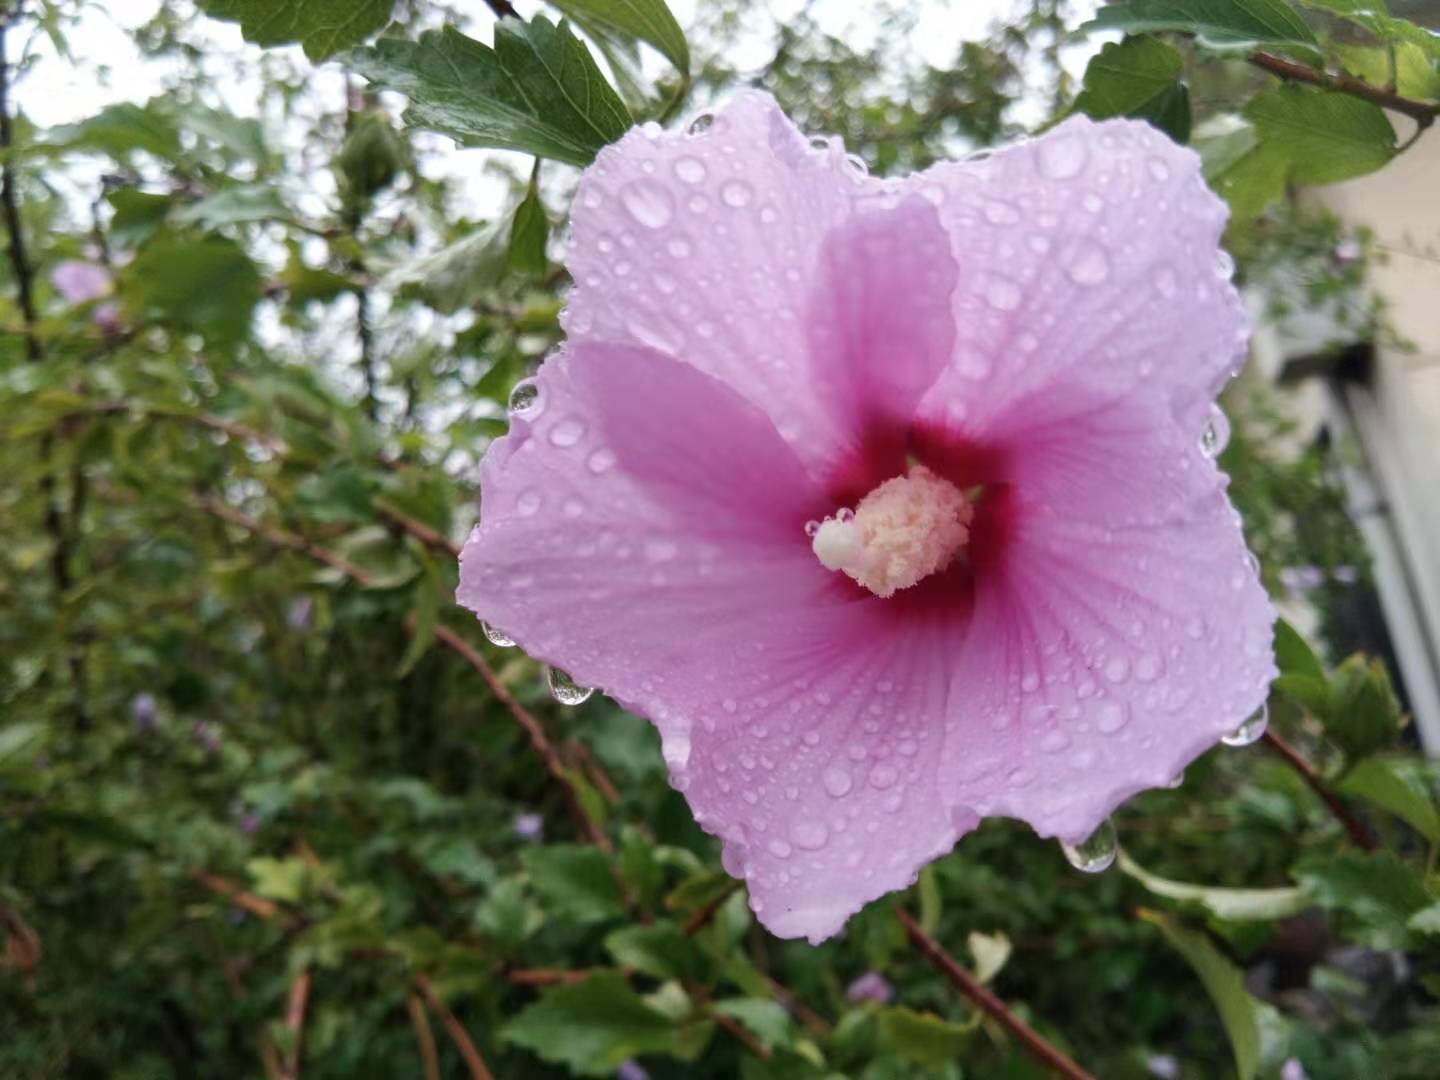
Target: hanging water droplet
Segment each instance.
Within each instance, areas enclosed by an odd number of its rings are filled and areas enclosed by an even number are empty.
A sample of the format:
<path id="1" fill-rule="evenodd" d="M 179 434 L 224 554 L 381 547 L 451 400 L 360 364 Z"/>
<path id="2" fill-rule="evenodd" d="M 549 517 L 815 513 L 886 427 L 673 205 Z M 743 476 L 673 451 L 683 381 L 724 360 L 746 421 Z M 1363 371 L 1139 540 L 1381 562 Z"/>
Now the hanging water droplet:
<path id="1" fill-rule="evenodd" d="M 508 409 L 511 414 L 528 413 L 535 409 L 539 402 L 540 396 L 540 390 L 537 384 L 528 380 L 517 384 L 512 390 L 509 400 Z"/>
<path id="2" fill-rule="evenodd" d="M 1231 425 L 1224 412 L 1216 405 L 1212 403 L 1206 425 L 1201 434 L 1200 447 L 1206 457 L 1213 459 L 1219 456 L 1228 444 L 1231 431 Z"/>
<path id="3" fill-rule="evenodd" d="M 1174 790 L 1181 788 L 1185 779 L 1185 771 L 1182 770 L 1164 786 L 1168 789 Z"/>
<path id="4" fill-rule="evenodd" d="M 546 671 L 549 688 L 556 701 L 563 705 L 572 706 L 580 705 L 590 698 L 594 692 L 593 688 L 583 686 L 575 682 L 567 672 L 549 665 Z"/>
<path id="5" fill-rule="evenodd" d="M 502 631 L 482 620 L 481 625 L 483 633 L 489 642 L 496 647 L 507 648 L 516 646 L 516 642 Z"/>
<path id="6" fill-rule="evenodd" d="M 709 113 L 702 113 L 691 122 L 687 129 L 687 133 L 691 136 L 697 136 L 706 132 L 713 125 L 715 118 L 713 114 Z"/>
<path id="7" fill-rule="evenodd" d="M 813 519 L 806 522 L 804 529 L 806 536 L 813 538 L 818 534 L 821 523 Z"/>
<path id="8" fill-rule="evenodd" d="M 1108 817 L 1096 830 L 1077 844 L 1062 843 L 1062 850 L 1068 862 L 1076 869 L 1088 873 L 1098 873 L 1107 869 L 1114 863 L 1119 849 L 1117 832 L 1113 823 Z"/>
<path id="9" fill-rule="evenodd" d="M 1268 727 L 1268 703 L 1263 705 L 1231 733 L 1220 740 L 1227 746 L 1242 747 L 1253 744 L 1263 737 Z"/>

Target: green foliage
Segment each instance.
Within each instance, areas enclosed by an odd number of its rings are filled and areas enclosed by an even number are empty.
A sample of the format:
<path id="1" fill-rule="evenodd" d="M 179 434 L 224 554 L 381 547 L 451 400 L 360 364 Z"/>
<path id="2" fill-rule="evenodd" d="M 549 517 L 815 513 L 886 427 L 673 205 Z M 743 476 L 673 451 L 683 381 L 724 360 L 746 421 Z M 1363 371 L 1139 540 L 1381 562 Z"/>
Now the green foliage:
<path id="1" fill-rule="evenodd" d="M 293 42 L 302 44 L 307 55 L 316 60 L 324 59 L 382 29 L 390 18 L 395 0 L 197 0 L 198 6 L 211 16 L 239 23 L 246 40 L 262 45 L 275 45 Z"/>
<path id="2" fill-rule="evenodd" d="M 1273 1075 L 1283 1052 L 1297 1054 L 1314 1080 L 1429 1080 L 1440 1049 L 1436 770 L 1420 760 L 1385 670 L 1333 633 L 1339 568 L 1364 568 L 1363 549 L 1320 450 L 1298 452 L 1273 402 L 1243 383 L 1231 390 L 1236 432 L 1223 462 L 1263 566 L 1319 566 L 1323 651 L 1280 624 L 1272 720 L 1377 841 L 1377 853 L 1358 852 L 1310 787 L 1265 750 L 1207 754 L 1176 789 L 1145 793 L 1120 811 L 1121 872 L 1081 878 L 1024 826 L 991 820 L 904 893 L 869 906 L 839 939 L 817 947 L 767 936 L 667 776 L 652 726 L 597 696 L 577 711 L 554 707 L 537 665 L 486 640 L 454 604 L 454 545 L 475 521 L 474 463 L 504 426 L 508 392 L 558 341 L 565 274 L 546 257 L 574 175 L 499 155 L 464 155 L 464 170 L 487 178 L 480 206 L 436 142 L 397 122 L 388 97 L 355 87 L 335 101 L 295 49 L 221 58 L 191 5 L 165 3 L 134 41 L 166 69 L 168 92 L 40 132 L 19 114 L 8 153 L 37 304 L 31 361 L 12 260 L 0 259 L 0 613 L 0 1075 L 251 1076 L 294 1047 L 308 1078 L 422 1075 L 416 1008 L 429 1025 L 443 1078 L 470 1075 L 452 1032 L 462 1028 L 497 1077 L 607 1076 L 633 1057 L 657 1080 L 1032 1077 L 1037 1068 L 911 950 L 890 909 L 903 902 L 973 974 L 1096 1075 L 1139 1080 L 1153 1054 L 1176 1056 L 1186 1076 Z M 1338 226 L 1275 206 L 1285 188 L 1384 165 L 1396 150 L 1368 105 L 1223 63 L 1180 37 L 1135 36 L 1100 50 L 1076 89 L 1056 63 L 1074 20 L 1048 2 L 930 66 L 912 54 L 913 5 L 880 4 L 889 31 L 861 44 L 830 35 L 809 11 L 769 30 L 772 56 L 753 67 L 741 39 L 768 16 L 744 0 L 705 5 L 688 40 L 658 0 L 564 0 L 569 23 L 503 21 L 490 48 L 436 25 L 478 15 L 460 4 L 205 2 L 255 41 L 296 42 L 410 98 L 409 121 L 462 142 L 584 165 L 637 119 L 727 94 L 742 79 L 770 89 L 809 132 L 836 132 L 877 172 L 891 176 L 1017 135 L 1034 108 L 1143 117 L 1183 141 L 1193 116 L 1208 166 L 1236 210 L 1231 238 L 1247 282 L 1303 272 L 1289 310 L 1353 306 L 1353 327 L 1375 328 L 1360 269 L 1335 267 Z M 1100 21 L 1146 20 L 1235 49 L 1252 40 L 1384 82 L 1393 43 L 1401 91 L 1423 93 L 1428 45 L 1380 7 L 1345 8 L 1374 46 L 1297 28 L 1275 3 L 1113 4 Z M 57 294 L 48 271 L 77 257 L 105 262 L 114 277 L 112 323 Z M 261 87 L 255 120 L 211 107 L 221 59 Z M 20 31 L 63 43 L 71 5 L 34 4 L 19 16 Z M 894 986 L 893 1002 L 850 1001 L 849 983 L 872 969 Z M 557 755 L 542 763 L 506 702 L 532 715 Z M 676 66 L 653 85 L 638 62 L 644 42 Z M 284 1022 L 293 986 L 310 986 L 303 1032 Z M 369 48 L 353 48 L 393 16 L 402 22 Z M 578 806 L 614 847 L 592 844 Z"/>
<path id="3" fill-rule="evenodd" d="M 1138 37 L 1105 45 L 1086 67 L 1083 90 L 1074 102 L 1073 109 L 1097 119 L 1125 116 L 1147 120 L 1181 144 L 1189 140 L 1191 121 L 1188 88 L 1181 79 L 1183 59 L 1175 49 L 1153 38 Z"/>
<path id="4" fill-rule="evenodd" d="M 539 17 L 529 23 L 498 23 L 493 49 L 450 28 L 425 33 L 415 42 L 385 37 L 373 46 L 346 54 L 341 61 L 376 84 L 405 93 L 410 99 L 406 122 L 449 135 L 463 145 L 513 149 L 585 166 L 602 147 L 620 137 L 631 123 L 628 111 L 565 21 L 555 25 Z"/>
<path id="5" fill-rule="evenodd" d="M 1318 55 L 1318 40 L 1299 13 L 1285 0 L 1118 0 L 1103 6 L 1083 30 L 1120 30 L 1132 34 L 1159 31 L 1175 31 L 1195 35 L 1202 44 L 1213 49 L 1233 51 L 1265 47 L 1291 50 L 1307 55 Z"/>

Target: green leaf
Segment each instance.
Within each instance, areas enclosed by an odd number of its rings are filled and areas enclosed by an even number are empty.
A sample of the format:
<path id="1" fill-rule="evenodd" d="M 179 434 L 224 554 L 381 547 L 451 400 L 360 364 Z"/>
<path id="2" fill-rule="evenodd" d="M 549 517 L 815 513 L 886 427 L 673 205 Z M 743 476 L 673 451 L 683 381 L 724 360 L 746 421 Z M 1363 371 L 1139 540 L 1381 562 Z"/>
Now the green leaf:
<path id="1" fill-rule="evenodd" d="M 0 732 L 0 763 L 5 763 L 5 759 L 18 755 L 33 744 L 37 744 L 47 732 L 47 727 L 44 723 L 36 721 L 8 723 Z"/>
<path id="2" fill-rule="evenodd" d="M 405 115 L 407 123 L 444 133 L 464 145 L 517 150 L 582 166 L 587 165 L 601 148 L 619 138 L 632 123 L 624 104 L 604 78 L 589 53 L 564 21 L 557 26 L 538 16 L 528 24 L 506 19 L 496 25 L 494 49 L 450 29 L 423 33 L 417 42 L 385 37 L 371 47 L 348 52 L 343 61 L 371 81 L 406 94 L 411 100 Z"/>
<path id="3" fill-rule="evenodd" d="M 1440 34 L 1425 29 L 1406 19 L 1391 15 L 1384 0 L 1301 0 L 1309 7 L 1330 12 L 1367 30 L 1382 43 L 1407 45 L 1418 49 L 1432 59 L 1440 59 Z"/>
<path id="4" fill-rule="evenodd" d="M 141 246 L 155 234 L 163 224 L 173 204 L 172 196 L 146 193 L 133 188 L 121 188 L 108 193 L 106 197 L 114 210 L 108 231 L 110 241 L 120 248 L 133 250 Z"/>
<path id="5" fill-rule="evenodd" d="M 409 166 L 409 148 L 403 136 L 392 127 L 388 117 L 377 111 L 360 113 L 353 116 L 350 129 L 337 158 L 337 168 L 349 206 L 363 202 L 394 183 Z"/>
<path id="6" fill-rule="evenodd" d="M 1307 906 L 1308 901 L 1304 890 L 1298 887 L 1263 889 L 1245 889 L 1198 885 L 1175 881 L 1150 873 L 1122 851 L 1119 860 L 1120 869 L 1138 881 L 1152 894 L 1186 903 L 1193 903 L 1219 919 L 1237 921 L 1281 919 L 1297 914 Z"/>
<path id="7" fill-rule="evenodd" d="M 626 927 L 610 933 L 604 940 L 605 947 L 618 964 L 660 979 L 688 979 L 701 977 L 704 965 L 698 949 L 692 940 L 674 923 L 665 921 L 652 924 Z"/>
<path id="8" fill-rule="evenodd" d="M 635 38 L 654 46 L 684 75 L 689 75 L 690 59 L 688 46 L 683 31 L 663 0 L 550 0 L 552 5 L 578 21 L 582 20 L 616 34 Z"/>
<path id="9" fill-rule="evenodd" d="M 794 1039 L 794 1026 L 789 1014 L 777 1001 L 750 997 L 739 997 L 713 1002 L 712 1010 L 736 1020 L 759 1039 L 769 1049 L 790 1046 Z"/>
<path id="10" fill-rule="evenodd" d="M 1184 62 L 1178 50 L 1152 37 L 1134 37 L 1118 43 L 1108 43 L 1089 63 L 1085 72 L 1082 90 L 1072 108 L 1093 118 L 1132 117 L 1147 120 L 1179 142 L 1188 142 L 1190 130 L 1190 111 L 1188 89 L 1180 80 Z"/>
<path id="11" fill-rule="evenodd" d="M 322 60 L 384 28 L 390 18 L 395 0 L 197 0 L 198 6 L 209 15 L 222 20 L 238 22 L 245 40 L 264 46 L 298 42 L 311 60 Z"/>
<path id="12" fill-rule="evenodd" d="M 286 222 L 292 215 L 275 188 L 264 184 L 242 184 L 225 189 L 175 211 L 174 220 L 180 224 L 195 224 L 204 229 L 213 229 L 227 225 L 277 220 Z"/>
<path id="13" fill-rule="evenodd" d="M 1420 910 L 1410 917 L 1407 923 L 1408 928 L 1419 933 L 1430 935 L 1440 935 L 1440 903 L 1434 903 Z"/>
<path id="14" fill-rule="evenodd" d="M 1324 667 L 1303 637 L 1285 619 L 1277 619 L 1274 630 L 1274 646 L 1277 665 L 1282 674 L 1287 675 L 1325 679 Z"/>
<path id="15" fill-rule="evenodd" d="M 254 890 L 259 896 L 276 901 L 295 903 L 304 898 L 307 866 L 303 859 L 295 857 L 282 860 L 264 857 L 252 859 L 246 866 L 254 883 Z"/>
<path id="16" fill-rule="evenodd" d="M 1349 658 L 1336 670 L 1332 678 L 1329 698 L 1323 718 L 1328 736 L 1341 746 L 1351 758 L 1360 758 L 1393 744 L 1403 725 L 1403 716 L 1390 684 L 1388 674 L 1382 662 L 1357 655 Z"/>
<path id="17" fill-rule="evenodd" d="M 509 239 L 508 254 L 509 266 L 518 271 L 537 275 L 543 273 L 547 265 L 546 248 L 549 225 L 536 185 L 533 180 L 526 195 L 517 207 L 512 220 Z"/>
<path id="18" fill-rule="evenodd" d="M 547 912 L 560 919 L 576 922 L 593 922 L 621 916 L 624 910 L 619 886 L 603 853 L 592 847 L 583 845 L 550 845 L 521 852 L 521 861 L 529 875 L 532 886 L 544 901 Z"/>
<path id="19" fill-rule="evenodd" d="M 438 619 L 441 586 L 438 572 L 432 560 L 422 552 L 416 551 L 421 567 L 421 573 L 414 587 L 412 613 L 414 617 L 414 624 L 407 647 L 396 669 L 396 678 L 403 678 L 411 672 L 433 643 Z"/>
<path id="20" fill-rule="evenodd" d="M 1169 942 L 1187 961 L 1200 979 L 1218 1011 L 1230 1042 L 1240 1080 L 1252 1080 L 1263 1066 L 1278 1062 L 1283 1055 L 1283 1045 L 1288 1038 L 1283 1021 L 1272 1007 L 1255 999 L 1245 989 L 1243 971 L 1217 950 L 1205 935 L 1187 928 L 1174 919 L 1156 912 L 1140 911 L 1140 917 L 1158 927 Z"/>
<path id="21" fill-rule="evenodd" d="M 1432 766 L 1408 759 L 1390 759 L 1371 757 L 1360 762 L 1346 774 L 1340 786 L 1340 792 L 1360 797 L 1402 819 L 1432 843 L 1440 842 L 1440 812 L 1437 808 L 1430 784 Z"/>
<path id="22" fill-rule="evenodd" d="M 1267 152 L 1286 159 L 1288 180 L 1301 184 L 1325 184 L 1364 175 L 1385 165 L 1395 154 L 1395 133 L 1381 107 L 1349 96 L 1296 85 L 1280 85 L 1256 94 L 1244 108 L 1245 117 L 1254 125 L 1260 141 Z"/>
<path id="23" fill-rule="evenodd" d="M 173 118 L 154 101 L 144 106 L 123 102 L 108 106 L 96 115 L 78 123 L 50 130 L 45 137 L 42 144 L 70 149 L 99 151 L 124 162 L 137 150 L 167 161 L 173 161 L 180 156 L 181 148 L 180 134 Z"/>
<path id="24" fill-rule="evenodd" d="M 1319 59 L 1318 41 L 1301 16 L 1284 0 L 1118 0 L 1099 9 L 1094 19 L 1081 27 L 1081 31 L 1120 30 L 1131 34 L 1170 31 L 1192 34 L 1211 49 L 1249 51 L 1261 46 L 1296 51 Z"/>
<path id="25" fill-rule="evenodd" d="M 526 898 L 523 880 L 516 876 L 501 880 L 494 886 L 476 911 L 475 924 L 478 930 L 508 949 L 518 948 L 543 923 L 543 912 Z"/>
<path id="26" fill-rule="evenodd" d="M 1285 194 L 1288 158 L 1261 142 L 1255 126 L 1246 123 L 1231 131 L 1197 141 L 1195 147 L 1201 155 L 1206 181 L 1229 203 L 1233 224 L 1240 225 L 1247 223 Z"/>
<path id="27" fill-rule="evenodd" d="M 229 239 L 218 237 L 191 239 L 168 236 L 155 238 L 122 272 L 122 293 L 142 317 L 164 319 L 205 333 L 223 344 L 234 343 L 248 334 L 253 309 L 261 295 L 261 278 L 256 267 L 241 248 Z"/>
<path id="28" fill-rule="evenodd" d="M 645 1004 L 618 974 L 598 973 L 582 982 L 550 989 L 501 1030 L 503 1040 L 528 1049 L 547 1062 L 567 1067 L 578 1076 L 601 1077 L 611 1075 L 622 1060 L 644 1053 L 664 1053 L 674 1048 L 679 1028 L 667 1017 Z"/>
<path id="29" fill-rule="evenodd" d="M 1386 86 L 1391 76 L 1390 48 L 1394 48 L 1394 70 L 1396 90 L 1401 96 L 1419 99 L 1440 100 L 1440 63 L 1423 48 L 1408 42 L 1390 47 L 1335 45 L 1331 48 L 1348 72 L 1376 86 Z"/>
<path id="30" fill-rule="evenodd" d="M 452 314 L 476 303 L 503 278 L 509 266 L 510 231 L 508 222 L 501 219 L 440 250 L 403 265 L 386 276 L 384 285 L 404 296 L 420 299 L 439 312 Z"/>
<path id="31" fill-rule="evenodd" d="M 975 1029 L 973 1025 L 956 1024 L 929 1013 L 923 1013 L 900 1005 L 878 1009 L 880 1047 L 922 1067 L 942 1068 L 963 1055 Z"/>
<path id="32" fill-rule="evenodd" d="M 1355 940 L 1374 948 L 1403 948 L 1408 941 L 1407 920 L 1431 900 L 1418 875 L 1391 852 L 1346 853 L 1308 858 L 1295 868 L 1294 875 L 1316 905 L 1348 914 L 1364 931 L 1354 935 Z"/>

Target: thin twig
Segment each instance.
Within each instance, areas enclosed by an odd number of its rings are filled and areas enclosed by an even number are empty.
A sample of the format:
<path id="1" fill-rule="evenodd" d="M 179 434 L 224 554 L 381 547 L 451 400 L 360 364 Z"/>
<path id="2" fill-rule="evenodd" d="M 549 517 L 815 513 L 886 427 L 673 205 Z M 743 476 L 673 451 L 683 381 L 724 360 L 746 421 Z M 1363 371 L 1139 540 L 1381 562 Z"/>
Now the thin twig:
<path id="1" fill-rule="evenodd" d="M 36 329 L 37 317 L 33 291 L 33 269 L 28 260 L 18 206 L 17 183 L 9 152 L 13 145 L 13 130 L 9 107 L 10 67 L 6 50 L 6 38 L 9 24 L 8 17 L 0 18 L 0 197 L 8 232 L 10 261 L 16 278 L 19 307 L 24 324 L 27 356 L 30 361 L 37 362 L 43 357 Z"/>
<path id="2" fill-rule="evenodd" d="M 285 1025 L 290 1037 L 290 1045 L 285 1058 L 284 1073 L 286 1080 L 299 1080 L 303 1045 L 304 1027 L 312 982 L 311 972 L 306 968 L 291 985 L 288 1000 Z"/>
<path id="3" fill-rule="evenodd" d="M 689 917 L 684 926 L 684 933 L 688 936 L 692 936 L 697 933 L 712 920 L 719 909 L 731 896 L 741 888 L 742 883 L 738 880 L 732 880 L 725 889 Z"/>
<path id="4" fill-rule="evenodd" d="M 406 995 L 406 1008 L 415 1031 L 424 1072 L 425 1080 L 440 1080 L 440 1075 L 437 1049 L 424 1004 L 419 996 L 413 992 Z"/>
<path id="5" fill-rule="evenodd" d="M 1272 729 L 1267 729 L 1264 736 L 1265 743 L 1293 768 L 1324 803 L 1333 815 L 1342 825 L 1353 842 L 1366 852 L 1377 850 L 1377 842 L 1368 829 L 1324 782 L 1309 763 L 1285 740 Z"/>
<path id="6" fill-rule="evenodd" d="M 901 906 L 895 906 L 895 914 L 911 942 L 941 974 L 973 1004 L 1017 1038 L 1034 1058 L 1067 1080 L 1094 1080 L 1096 1079 L 1049 1042 L 1010 1009 L 1007 1005 L 946 953 Z"/>
<path id="7" fill-rule="evenodd" d="M 229 880 L 204 870 L 194 869 L 189 872 L 191 878 L 217 894 L 225 897 L 235 906 L 268 921 L 273 921 L 292 927 L 298 926 L 297 920 L 274 902 L 248 892 Z"/>
<path id="8" fill-rule="evenodd" d="M 378 498 L 374 500 L 375 509 L 389 521 L 427 546 L 458 558 L 461 552 L 461 547 L 448 540 L 433 528 L 407 515 L 382 498 Z"/>
<path id="9" fill-rule="evenodd" d="M 435 993 L 430 981 L 425 975 L 416 975 L 414 984 L 431 1010 L 439 1015 L 448 1034 L 466 1063 L 473 1080 L 494 1080 L 493 1076 L 465 1028 Z"/>
<path id="10" fill-rule="evenodd" d="M 532 968 L 528 969 L 514 969 L 506 973 L 506 980 L 514 986 L 540 987 L 558 985 L 571 985 L 585 981 L 595 973 L 589 970 Z"/>
<path id="11" fill-rule="evenodd" d="M 1329 91 L 1343 93 L 1405 115 L 1414 121 L 1422 129 L 1430 126 L 1440 114 L 1440 106 L 1401 96 L 1393 90 L 1376 86 L 1348 75 L 1332 73 L 1264 52 L 1250 54 L 1249 63 L 1283 79 L 1309 84 Z"/>

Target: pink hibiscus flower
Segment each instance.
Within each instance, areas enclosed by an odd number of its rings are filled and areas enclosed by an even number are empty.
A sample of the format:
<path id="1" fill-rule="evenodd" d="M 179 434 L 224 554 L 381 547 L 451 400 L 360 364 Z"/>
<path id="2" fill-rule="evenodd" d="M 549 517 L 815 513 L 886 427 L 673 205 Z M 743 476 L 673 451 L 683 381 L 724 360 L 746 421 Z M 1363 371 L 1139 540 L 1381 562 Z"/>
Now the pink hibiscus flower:
<path id="1" fill-rule="evenodd" d="M 604 151 L 582 178 L 574 206 L 566 344 L 513 397 L 511 430 L 483 459 L 481 520 L 464 550 L 459 600 L 535 656 L 654 721 L 671 775 L 703 827 L 724 839 L 723 865 L 747 882 L 752 909 L 775 935 L 826 939 L 866 902 L 905 884 L 987 815 L 1023 818 L 1041 834 L 1080 843 L 1130 794 L 1167 783 L 1262 704 L 1273 672 L 1270 604 L 1259 585 L 1207 439 L 1216 394 L 1244 355 L 1248 324 L 1218 243 L 1226 209 L 1202 183 L 1198 158 L 1140 122 L 1070 119 L 1037 140 L 894 182 L 866 177 L 835 141 L 806 141 L 767 96 L 749 92 L 685 134 L 646 125 Z"/>

